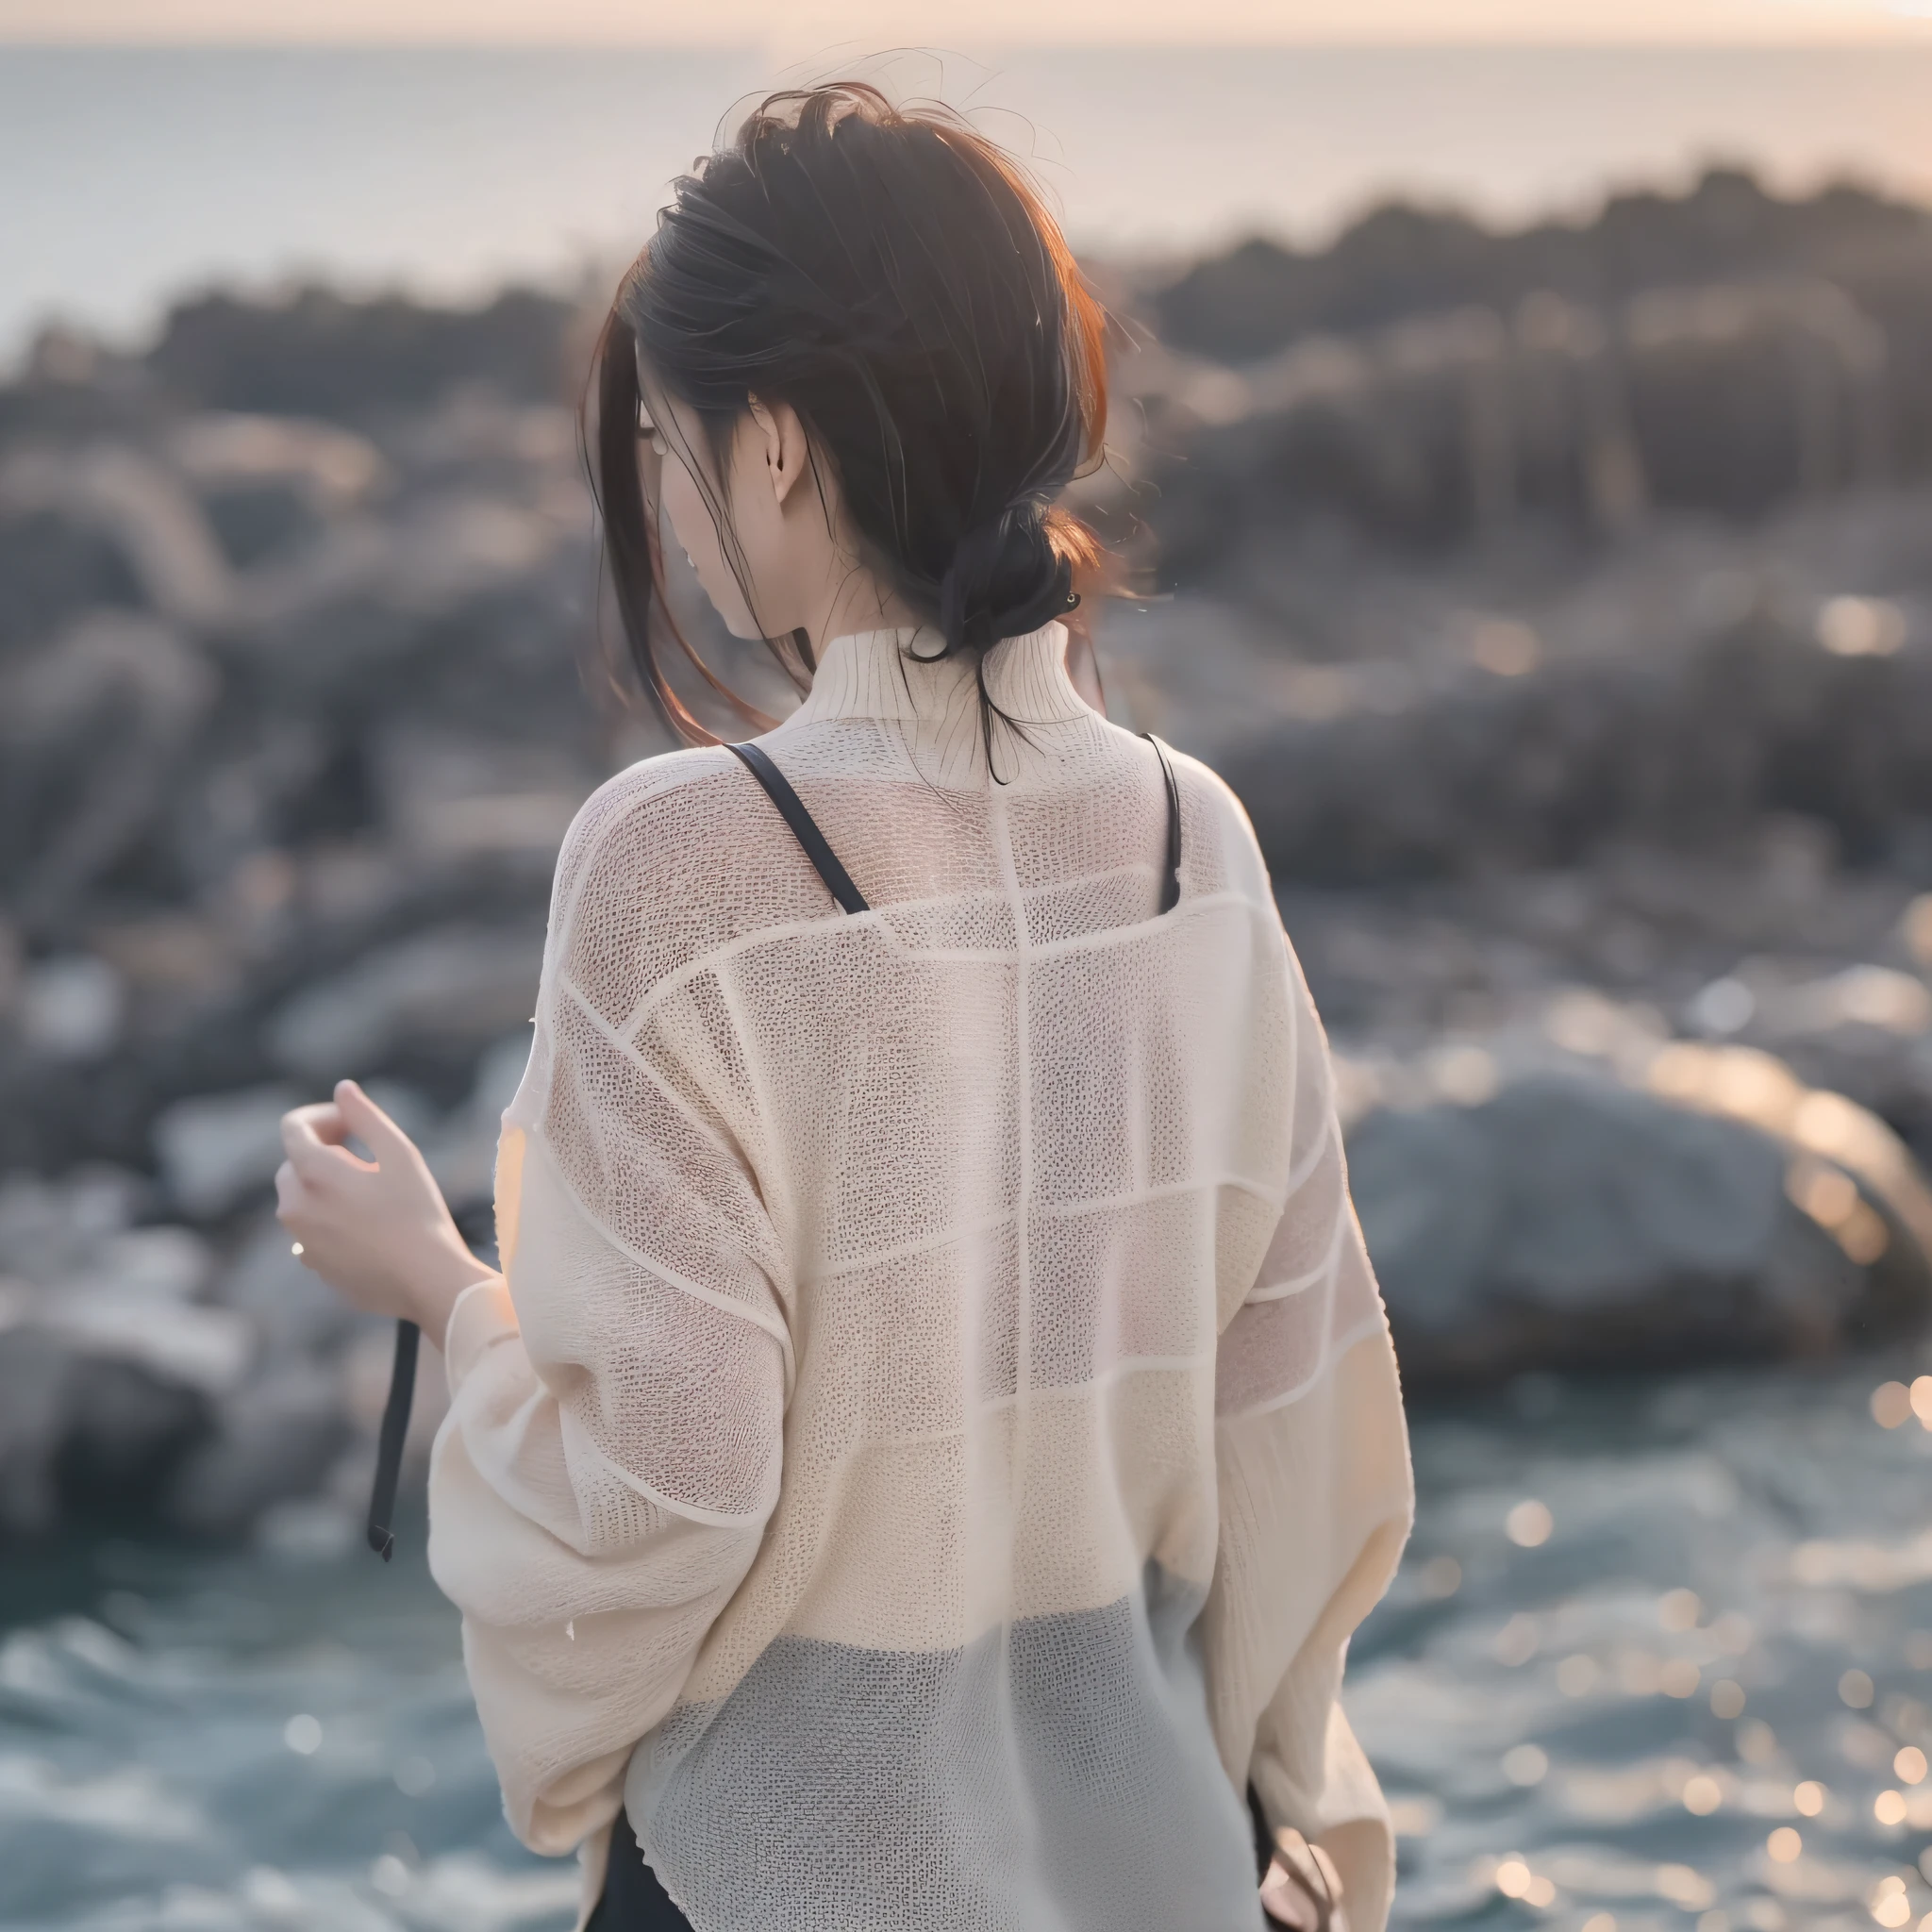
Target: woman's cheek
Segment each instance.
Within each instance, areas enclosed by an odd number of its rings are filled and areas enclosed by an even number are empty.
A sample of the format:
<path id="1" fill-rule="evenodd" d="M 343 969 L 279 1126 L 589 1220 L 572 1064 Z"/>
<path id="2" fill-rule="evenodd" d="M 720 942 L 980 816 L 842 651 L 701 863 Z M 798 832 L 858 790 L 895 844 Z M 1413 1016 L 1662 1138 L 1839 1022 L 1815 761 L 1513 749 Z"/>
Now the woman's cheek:
<path id="1" fill-rule="evenodd" d="M 674 456 L 663 462 L 663 508 L 674 536 L 689 560 L 701 586 L 730 631 L 738 637 L 758 636 L 744 596 L 723 556 L 722 545 L 708 508 L 684 466 Z"/>

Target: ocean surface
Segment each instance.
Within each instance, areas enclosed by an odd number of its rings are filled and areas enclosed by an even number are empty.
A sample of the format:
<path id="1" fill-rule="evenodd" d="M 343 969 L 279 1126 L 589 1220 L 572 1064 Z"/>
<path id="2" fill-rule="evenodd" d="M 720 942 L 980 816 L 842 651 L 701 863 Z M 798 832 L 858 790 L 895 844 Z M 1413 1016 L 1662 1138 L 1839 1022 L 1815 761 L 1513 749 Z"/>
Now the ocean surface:
<path id="1" fill-rule="evenodd" d="M 1932 1834 L 1932 1534 L 1923 1529 L 1932 1439 L 1903 1402 L 1924 1361 L 1901 1357 L 1811 1373 L 1780 1371 L 1574 1386 L 1529 1376 L 1500 1399 L 1418 1413 L 1414 1427 L 1420 1524 L 1401 1578 L 1355 1644 L 1347 1698 L 1358 1731 L 1382 1773 L 1402 1838 L 1398 1926 L 1552 1927 L 1585 1932 L 1835 1932 L 1915 1925 L 1932 1906 L 1920 1863 Z M 0 1568 L 0 1926 L 31 1932 L 560 1932 L 570 1922 L 575 1868 L 530 1858 L 508 1839 L 461 1673 L 454 1616 L 428 1583 L 417 1524 L 390 1569 L 286 1516 L 264 1549 L 227 1556 L 116 1542 L 74 1545 Z"/>
<path id="2" fill-rule="evenodd" d="M 0 359 L 15 356 L 38 323 L 54 316 L 136 337 L 174 294 L 213 282 L 265 283 L 294 275 L 467 295 L 512 277 L 601 274 L 640 246 L 669 179 L 707 147 L 734 100 L 816 68 L 774 70 L 753 53 L 553 50 L 0 49 Z M 1675 184 L 1711 158 L 1747 161 L 1789 187 L 1844 173 L 1932 195 L 1932 40 L 1918 48 L 1758 50 L 1520 48 L 1031 50 L 1000 57 L 898 56 L 883 72 L 900 91 L 943 97 L 1035 161 L 1081 247 L 1118 255 L 1185 254 L 1257 230 L 1313 241 L 1382 194 L 1406 192 L 1500 218 L 1589 208 L 1609 184 Z"/>

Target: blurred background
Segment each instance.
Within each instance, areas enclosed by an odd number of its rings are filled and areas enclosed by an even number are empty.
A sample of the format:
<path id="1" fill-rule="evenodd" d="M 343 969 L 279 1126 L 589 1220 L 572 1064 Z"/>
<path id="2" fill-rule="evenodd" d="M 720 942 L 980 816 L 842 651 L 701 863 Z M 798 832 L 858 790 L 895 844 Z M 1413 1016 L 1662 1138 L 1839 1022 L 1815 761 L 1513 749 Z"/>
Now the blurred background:
<path id="1" fill-rule="evenodd" d="M 1295 0 L 976 6 L 966 52 L 875 54 L 963 31 L 907 6 L 724 0 L 692 20 L 614 0 L 0 0 L 0 1924 L 73 1931 L 564 1927 L 575 1877 L 510 1842 L 414 1513 L 389 1571 L 358 1546 L 390 1344 L 296 1266 L 270 1212 L 278 1113 L 354 1073 L 421 1139 L 472 1236 L 484 1244 L 496 1116 L 521 1072 L 554 851 L 586 792 L 664 741 L 612 683 L 573 409 L 600 308 L 675 175 L 760 87 L 848 70 L 962 108 L 1035 167 L 1116 320 L 1110 460 L 1079 489 L 1138 593 L 1091 610 L 1110 711 L 1216 763 L 1249 806 L 1341 1063 L 1354 1180 L 1412 1398 L 1421 1520 L 1397 1589 L 1356 1643 L 1349 1697 L 1402 1834 L 1398 1924 L 1719 1932 L 1932 1924 L 1932 15 L 1919 0 L 1356 0 L 1345 16 Z M 432 1358 L 419 1397 L 415 1470 L 441 1403 Z"/>

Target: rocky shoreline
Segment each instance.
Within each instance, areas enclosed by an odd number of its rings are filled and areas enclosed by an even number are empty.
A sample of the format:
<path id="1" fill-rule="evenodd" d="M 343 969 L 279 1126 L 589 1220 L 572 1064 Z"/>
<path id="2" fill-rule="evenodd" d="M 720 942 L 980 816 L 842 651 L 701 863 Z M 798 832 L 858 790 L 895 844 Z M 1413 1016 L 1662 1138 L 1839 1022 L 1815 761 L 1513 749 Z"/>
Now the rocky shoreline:
<path id="1" fill-rule="evenodd" d="M 1593 228 L 1492 238 L 1421 216 L 1374 218 L 1320 259 L 1241 249 L 1167 286 L 1108 285 L 1148 341 L 1120 360 L 1122 458 L 1082 490 L 1158 593 L 1103 610 L 1099 635 L 1112 708 L 1216 762 L 1250 807 L 1341 1060 L 1357 1194 L 1412 1388 L 1687 1360 L 1811 1357 L 1914 1330 L 1932 1292 L 1932 217 L 1846 192 L 1789 205 L 1724 175 L 1682 199 L 1614 204 Z M 484 1241 L 495 1118 L 520 1069 L 556 842 L 585 792 L 663 738 L 613 702 L 598 646 L 594 544 L 571 404 L 591 318 L 537 293 L 465 313 L 305 291 L 279 305 L 209 296 L 177 308 L 143 356 L 48 335 L 0 407 L 0 1540 L 91 1520 L 203 1535 L 342 1536 L 359 1504 L 389 1347 L 295 1265 L 267 1207 L 279 1110 L 346 1072 L 369 1081 L 422 1141 L 472 1234 Z M 417 1444 L 439 1409 L 429 1364 Z"/>

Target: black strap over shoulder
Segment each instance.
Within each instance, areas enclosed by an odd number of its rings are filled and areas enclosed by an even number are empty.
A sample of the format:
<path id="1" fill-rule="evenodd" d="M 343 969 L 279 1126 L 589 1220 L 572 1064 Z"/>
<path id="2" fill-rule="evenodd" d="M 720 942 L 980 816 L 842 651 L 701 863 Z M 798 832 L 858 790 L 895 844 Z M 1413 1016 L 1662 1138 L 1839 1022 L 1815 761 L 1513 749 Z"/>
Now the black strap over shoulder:
<path id="1" fill-rule="evenodd" d="M 789 780 L 760 747 L 747 741 L 725 744 L 761 786 L 781 813 L 836 902 L 849 914 L 862 913 L 870 908 Z M 1142 734 L 1155 750 L 1163 774 L 1167 809 L 1167 832 L 1164 868 L 1158 910 L 1162 915 L 1179 904 L 1182 835 L 1178 785 L 1166 749 L 1151 732 Z"/>
<path id="2" fill-rule="evenodd" d="M 1180 896 L 1179 872 L 1182 848 L 1180 805 L 1177 782 L 1165 747 L 1152 733 L 1142 733 L 1143 737 L 1155 749 L 1160 764 L 1165 784 L 1167 807 L 1167 838 L 1165 866 L 1158 912 L 1164 914 L 1176 907 Z"/>
<path id="3" fill-rule="evenodd" d="M 863 913 L 870 908 L 792 787 L 767 754 L 755 743 L 741 742 L 725 745 L 758 781 L 785 819 L 834 899 L 849 914 Z"/>

